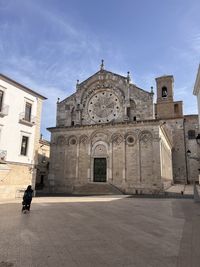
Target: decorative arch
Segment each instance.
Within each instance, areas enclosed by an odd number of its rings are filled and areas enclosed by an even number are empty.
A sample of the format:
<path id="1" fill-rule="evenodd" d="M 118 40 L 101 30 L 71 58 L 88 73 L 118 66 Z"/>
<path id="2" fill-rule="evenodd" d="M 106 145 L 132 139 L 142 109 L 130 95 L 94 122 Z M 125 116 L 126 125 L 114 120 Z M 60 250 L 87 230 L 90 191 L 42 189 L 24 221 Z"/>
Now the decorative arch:
<path id="1" fill-rule="evenodd" d="M 93 132 L 90 137 L 91 143 L 94 144 L 98 141 L 103 141 L 107 143 L 111 140 L 109 140 L 110 138 L 110 132 L 103 130 L 105 131 L 101 130 L 97 130 Z"/>
<path id="2" fill-rule="evenodd" d="M 79 143 L 81 144 L 85 144 L 84 145 L 88 143 L 88 139 L 89 139 L 87 135 L 81 135 L 79 139 Z"/>
<path id="3" fill-rule="evenodd" d="M 97 141 L 92 147 L 92 157 L 96 157 L 101 156 L 101 157 L 103 156 L 108 157 L 108 144 L 106 142 L 102 141 Z"/>
<path id="4" fill-rule="evenodd" d="M 153 137 L 151 132 L 146 130 L 144 131 L 142 131 L 139 135 L 139 141 L 145 144 L 153 142 L 152 141 Z"/>
<path id="5" fill-rule="evenodd" d="M 56 144 L 59 146 L 66 145 L 66 140 L 64 135 L 61 135 L 57 137 Z"/>
<path id="6" fill-rule="evenodd" d="M 114 145 L 120 145 L 123 141 L 124 140 L 123 136 L 119 133 L 114 133 L 111 137 L 111 141 L 113 144 Z"/>

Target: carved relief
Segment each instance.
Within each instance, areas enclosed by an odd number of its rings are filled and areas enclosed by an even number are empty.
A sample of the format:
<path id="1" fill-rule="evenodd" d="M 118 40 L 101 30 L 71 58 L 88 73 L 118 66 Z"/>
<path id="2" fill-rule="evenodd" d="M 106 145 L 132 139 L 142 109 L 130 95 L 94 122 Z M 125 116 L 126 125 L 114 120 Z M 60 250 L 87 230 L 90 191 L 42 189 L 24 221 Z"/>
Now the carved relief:
<path id="1" fill-rule="evenodd" d="M 152 142 L 152 136 L 151 132 L 147 131 L 143 131 L 143 133 L 142 131 L 139 137 L 140 141 L 141 142 L 145 143 Z"/>
<path id="2" fill-rule="evenodd" d="M 116 133 L 118 134 L 113 134 L 112 138 L 111 139 L 111 140 L 113 144 L 114 145 L 118 146 L 119 145 L 123 142 L 123 138 L 120 134 Z"/>
<path id="3" fill-rule="evenodd" d="M 79 140 L 80 145 L 81 144 L 85 144 L 84 145 L 88 143 L 88 136 L 86 135 L 82 135 Z"/>
<path id="4" fill-rule="evenodd" d="M 101 123 L 105 123 L 117 118 L 119 115 L 121 109 L 121 105 L 120 101 L 118 97 L 113 91 L 109 90 L 101 90 L 95 94 L 91 97 L 88 103 L 87 111 L 90 117 L 94 122 Z"/>
<path id="5" fill-rule="evenodd" d="M 105 146 L 102 144 L 100 144 L 96 146 L 94 150 L 94 156 L 103 156 L 107 155 L 107 151 Z"/>

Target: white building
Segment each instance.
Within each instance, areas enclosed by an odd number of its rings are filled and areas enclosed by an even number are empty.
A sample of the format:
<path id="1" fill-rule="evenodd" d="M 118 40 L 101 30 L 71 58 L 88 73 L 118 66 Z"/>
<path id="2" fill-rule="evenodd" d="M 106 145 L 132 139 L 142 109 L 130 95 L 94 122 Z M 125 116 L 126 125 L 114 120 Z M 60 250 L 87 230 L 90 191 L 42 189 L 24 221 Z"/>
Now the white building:
<path id="1" fill-rule="evenodd" d="M 35 169 L 34 167 L 37 162 L 37 153 L 40 135 L 40 125 L 41 119 L 42 101 L 47 98 L 9 78 L 4 75 L 0 74 L 0 198 L 4 198 L 17 197 L 30 183 L 34 188 L 35 182 Z"/>

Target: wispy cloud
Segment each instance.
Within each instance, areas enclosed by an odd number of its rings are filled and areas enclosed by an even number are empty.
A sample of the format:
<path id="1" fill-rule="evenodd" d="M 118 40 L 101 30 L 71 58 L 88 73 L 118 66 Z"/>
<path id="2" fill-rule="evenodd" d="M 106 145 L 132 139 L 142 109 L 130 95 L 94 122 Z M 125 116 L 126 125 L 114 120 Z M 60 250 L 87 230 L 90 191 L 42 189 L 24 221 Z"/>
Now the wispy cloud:
<path id="1" fill-rule="evenodd" d="M 95 66 L 95 62 L 100 62 L 100 51 L 104 50 L 102 46 L 107 46 L 99 41 L 97 36 L 82 30 L 71 23 L 70 20 L 64 19 L 60 16 L 53 13 L 46 8 L 42 8 L 33 1 L 24 3 L 24 12 L 33 17 L 37 17 L 37 27 L 40 26 L 40 32 L 34 25 L 35 21 L 31 24 L 22 18 L 18 18 L 17 21 L 3 21 L 0 25 L 0 61 L 3 63 L 0 67 L 0 71 L 12 78 L 40 93 L 49 98 L 44 103 L 43 110 L 42 130 L 45 137 L 49 135 L 43 131 L 45 128 L 55 126 L 56 102 L 58 97 L 63 99 L 73 92 L 75 88 L 76 80 L 84 80 L 94 72 L 98 70 L 99 66 Z M 112 57 L 111 46 L 108 46 L 104 54 L 108 57 Z M 6 6 L 8 10 L 10 6 Z"/>

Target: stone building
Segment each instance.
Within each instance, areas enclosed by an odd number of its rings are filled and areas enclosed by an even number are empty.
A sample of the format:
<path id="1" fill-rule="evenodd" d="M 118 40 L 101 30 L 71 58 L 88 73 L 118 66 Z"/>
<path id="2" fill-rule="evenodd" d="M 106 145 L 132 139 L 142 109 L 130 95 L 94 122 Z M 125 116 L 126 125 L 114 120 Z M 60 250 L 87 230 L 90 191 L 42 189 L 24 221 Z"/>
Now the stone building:
<path id="1" fill-rule="evenodd" d="M 46 98 L 40 94 L 25 86 L 9 78 L 4 75 L 0 74 L 0 198 L 9 198 L 18 197 L 22 194 L 24 189 L 30 184 L 35 187 L 36 172 L 35 165 L 37 162 L 37 157 L 36 157 L 39 144 L 42 103 Z"/>
<path id="2" fill-rule="evenodd" d="M 164 127 L 170 138 L 173 147 L 172 152 L 173 174 L 173 181 L 177 183 L 193 183 L 198 181 L 198 173 L 199 163 L 195 161 L 188 157 L 187 153 L 188 149 L 196 153 L 197 153 L 198 147 L 196 140 L 196 136 L 198 132 L 198 115 L 183 115 L 183 105 L 182 101 L 174 101 L 174 80 L 173 76 L 164 76 L 156 78 L 157 96 L 157 100 L 155 106 L 155 117 L 164 123 Z"/>
<path id="3" fill-rule="evenodd" d="M 171 184 L 172 180 L 172 144 L 161 122 L 154 118 L 153 91 L 148 92 L 131 83 L 129 73 L 126 77 L 104 70 L 102 63 L 100 71 L 81 83 L 77 83 L 76 92 L 67 98 L 57 104 L 57 125 L 53 128 L 49 128 L 51 135 L 50 170 L 49 179 L 50 190 L 56 192 L 77 193 L 98 193 L 109 192 L 115 189 L 128 193 L 146 193 L 159 192 L 163 190 L 164 186 Z"/>
<path id="4" fill-rule="evenodd" d="M 51 136 L 49 187 L 51 191 L 81 194 L 110 192 L 115 189 L 128 193 L 145 193 L 160 192 L 173 183 L 192 183 L 198 180 L 198 169 L 197 162 L 191 162 L 186 153 L 189 148 L 197 149 L 194 136 L 197 130 L 198 122 L 197 115 L 183 115 L 182 101 L 174 101 L 174 79 L 172 75 L 163 76 L 156 78 L 157 96 L 156 104 L 153 104 L 153 88 L 148 92 L 131 83 L 129 72 L 126 77 L 104 70 L 103 63 L 99 71 L 81 83 L 77 82 L 76 92 L 62 101 L 57 103 L 57 121 L 56 127 L 50 128 Z"/>

